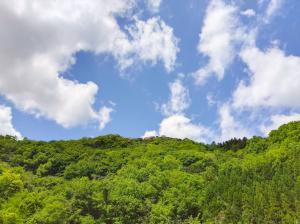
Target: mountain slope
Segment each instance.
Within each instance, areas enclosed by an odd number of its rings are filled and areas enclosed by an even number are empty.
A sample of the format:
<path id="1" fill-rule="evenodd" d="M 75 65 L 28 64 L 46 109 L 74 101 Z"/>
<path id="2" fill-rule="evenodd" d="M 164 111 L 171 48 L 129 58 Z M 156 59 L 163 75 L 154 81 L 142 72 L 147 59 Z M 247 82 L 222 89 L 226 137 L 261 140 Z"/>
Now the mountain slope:
<path id="1" fill-rule="evenodd" d="M 295 223 L 300 221 L 300 122 L 292 122 L 270 133 L 269 138 L 254 137 L 249 140 L 234 140 L 219 144 L 204 145 L 187 139 L 183 140 L 161 137 L 146 139 L 129 139 L 114 135 L 68 141 L 55 141 L 47 142 L 27 140 L 18 141 L 8 136 L 0 138 L 0 223 L 191 223 Z"/>

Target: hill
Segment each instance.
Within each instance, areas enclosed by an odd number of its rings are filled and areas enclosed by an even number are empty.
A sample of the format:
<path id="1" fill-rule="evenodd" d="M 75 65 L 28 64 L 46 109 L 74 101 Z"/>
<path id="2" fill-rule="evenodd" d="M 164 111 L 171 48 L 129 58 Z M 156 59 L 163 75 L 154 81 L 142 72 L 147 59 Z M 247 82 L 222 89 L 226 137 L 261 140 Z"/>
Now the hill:
<path id="1" fill-rule="evenodd" d="M 77 140 L 44 142 L 25 139 L 21 141 L 9 136 L 0 136 L 0 224 L 33 223 L 37 224 L 84 223 L 88 224 L 97 223 L 186 223 L 294 223 L 300 222 L 300 122 L 291 122 L 270 133 L 269 138 L 254 137 L 250 139 L 235 139 L 219 144 L 200 144 L 187 139 L 183 140 L 161 137 L 145 139 L 130 139 L 112 135 Z"/>

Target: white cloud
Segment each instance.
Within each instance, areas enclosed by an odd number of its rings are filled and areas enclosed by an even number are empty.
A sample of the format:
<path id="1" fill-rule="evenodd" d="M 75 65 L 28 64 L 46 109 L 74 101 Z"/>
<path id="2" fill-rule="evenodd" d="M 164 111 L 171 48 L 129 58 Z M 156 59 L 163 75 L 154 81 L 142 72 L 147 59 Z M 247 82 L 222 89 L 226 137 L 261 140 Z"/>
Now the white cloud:
<path id="1" fill-rule="evenodd" d="M 185 115 L 185 110 L 189 108 L 191 102 L 188 89 L 184 86 L 180 78 L 184 78 L 181 74 L 178 79 L 173 82 L 169 84 L 170 93 L 170 97 L 167 103 L 161 106 L 161 110 L 162 114 L 166 116 L 160 123 L 158 131 L 146 131 L 143 137 L 158 136 L 165 136 L 182 139 L 187 138 L 197 141 L 208 142 L 212 137 L 210 129 L 207 128 L 199 124 L 192 123 L 192 120 Z"/>
<path id="2" fill-rule="evenodd" d="M 243 11 L 242 10 L 241 15 L 243 15 L 247 17 L 253 17 L 257 14 L 256 13 L 253 9 L 248 9 Z"/>
<path id="3" fill-rule="evenodd" d="M 300 110 L 300 101 L 298 98 L 300 86 L 300 58 L 296 56 L 287 55 L 276 46 L 263 51 L 254 46 L 249 45 L 241 51 L 240 56 L 249 69 L 249 80 L 240 82 L 233 94 L 233 99 L 232 103 L 221 107 L 220 112 L 220 119 L 221 139 L 224 140 L 234 137 L 240 137 L 244 136 L 249 137 L 255 133 L 259 134 L 263 133 L 266 134 L 271 130 L 275 129 L 282 124 L 294 120 L 299 119 L 297 113 L 286 115 L 272 115 L 274 110 Z M 248 120 L 253 120 L 255 124 L 247 127 L 246 124 L 251 122 L 243 120 L 241 123 L 236 120 L 236 114 L 242 114 L 245 118 L 247 112 L 250 112 L 251 116 Z M 264 122 L 266 115 L 271 117 L 268 122 Z M 262 124 L 259 129 L 253 126 L 261 122 Z M 237 110 L 237 113 L 232 112 Z"/>
<path id="4" fill-rule="evenodd" d="M 232 109 L 230 105 L 231 104 L 226 103 L 221 106 L 219 110 L 220 124 L 220 129 L 221 133 L 219 139 L 221 141 L 225 141 L 235 137 L 238 138 L 247 137 L 251 136 L 250 132 L 244 128 L 242 124 L 235 120 L 234 116 L 232 114 Z"/>
<path id="5" fill-rule="evenodd" d="M 145 131 L 144 136 L 143 134 L 142 138 L 146 138 L 158 136 L 157 132 L 154 130 L 150 131 Z"/>
<path id="6" fill-rule="evenodd" d="M 235 6 L 226 4 L 221 0 L 212 0 L 207 8 L 203 26 L 200 35 L 200 41 L 198 47 L 198 51 L 209 58 L 209 62 L 205 67 L 201 68 L 193 74 L 193 75 L 198 85 L 204 84 L 209 77 L 215 74 L 220 81 L 224 76 L 225 69 L 231 64 L 236 54 L 236 45 L 238 44 L 245 38 L 244 33 L 240 25 L 239 19 L 237 13 L 237 9 Z"/>
<path id="7" fill-rule="evenodd" d="M 146 22 L 136 19 L 134 23 L 129 26 L 129 35 L 122 31 L 117 22 L 115 16 L 124 16 L 129 13 L 135 5 L 134 0 L 116 0 L 90 1 L 68 0 L 60 1 L 18 0 L 2 0 L 0 4 L 0 93 L 13 103 L 20 110 L 52 120 L 64 127 L 71 127 L 92 121 L 100 121 L 100 128 L 105 123 L 102 114 L 94 110 L 93 106 L 98 89 L 97 85 L 93 82 L 81 83 L 66 78 L 61 75 L 76 62 L 75 54 L 80 51 L 87 51 L 97 54 L 110 54 L 117 60 L 121 69 L 125 69 L 135 61 L 148 62 L 156 64 L 158 60 L 162 61 L 168 71 L 172 70 L 176 60 L 177 46 L 177 40 L 173 35 L 173 30 L 158 18 L 150 19 Z"/>
<path id="8" fill-rule="evenodd" d="M 212 93 L 208 93 L 206 96 L 207 102 L 209 106 L 212 106 L 216 104 L 218 102 L 214 99 L 214 95 L 213 97 Z"/>
<path id="9" fill-rule="evenodd" d="M 271 130 L 278 128 L 282 124 L 286 123 L 293 120 L 299 120 L 300 116 L 297 112 L 289 115 L 272 115 L 272 109 L 278 110 L 287 109 L 300 110 L 300 101 L 298 98 L 300 86 L 300 58 L 296 56 L 287 55 L 276 46 L 264 51 L 263 51 L 252 45 L 246 47 L 241 51 L 240 56 L 247 66 L 249 70 L 249 81 L 241 81 L 233 94 L 233 103 L 224 104 L 219 111 L 220 119 L 221 141 L 234 137 L 248 137 L 254 134 L 255 127 L 252 125 L 246 129 L 245 120 L 241 123 L 236 120 L 236 114 L 242 114 L 245 118 L 245 112 L 251 112 L 250 120 L 256 121 L 255 125 L 265 119 L 263 117 L 267 115 L 271 117 L 267 122 L 263 122 L 258 131 L 266 134 Z M 237 113 L 232 112 L 237 110 Z"/>
<path id="10" fill-rule="evenodd" d="M 169 72 L 173 70 L 175 65 L 176 60 L 176 56 L 180 49 L 177 47 L 178 39 L 174 36 L 173 29 L 165 24 L 159 17 L 153 17 L 146 21 L 136 20 L 136 24 L 127 28 L 132 39 L 130 43 L 130 49 L 125 55 L 121 55 L 121 61 L 124 61 L 124 57 L 128 63 L 122 64 L 121 62 L 121 66 L 126 68 L 127 66 L 132 64 L 136 60 L 141 60 L 144 62 L 150 62 L 155 65 L 159 59 L 164 63 L 165 69 Z"/>
<path id="11" fill-rule="evenodd" d="M 266 24 L 278 11 L 282 4 L 282 0 L 277 0 L 263 1 L 268 3 L 265 12 L 257 17 L 262 20 L 256 20 L 256 27 L 248 27 L 240 21 L 239 16 L 255 17 L 257 13 L 252 9 L 248 9 L 240 13 L 236 5 L 225 4 L 225 1 L 219 0 L 212 0 L 207 8 L 203 26 L 201 31 L 198 51 L 209 58 L 208 65 L 201 68 L 193 74 L 197 84 L 201 85 L 205 83 L 208 78 L 214 75 L 220 80 L 223 79 L 226 68 L 232 63 L 236 56 L 239 56 L 249 68 L 250 77 L 249 81 L 241 81 L 238 86 L 233 95 L 233 100 L 228 103 L 223 104 L 219 109 L 219 133 L 215 133 L 214 138 L 220 141 L 224 141 L 234 137 L 248 137 L 254 134 L 257 128 L 255 128 L 251 125 L 246 126 L 247 121 L 238 119 L 240 115 L 249 112 L 254 120 L 259 117 L 257 107 L 269 108 L 274 107 L 280 108 L 284 107 L 293 108 L 300 108 L 300 102 L 295 96 L 299 95 L 300 83 L 300 68 L 299 57 L 291 56 L 287 56 L 275 46 L 265 52 L 255 47 L 255 41 L 260 27 Z M 211 102 L 211 96 L 207 95 L 208 104 Z M 261 5 L 264 3 L 259 1 Z"/>
<path id="12" fill-rule="evenodd" d="M 207 142 L 210 137 L 211 134 L 209 129 L 203 126 L 194 124 L 191 121 L 191 120 L 184 115 L 177 114 L 168 117 L 162 120 L 160 124 L 159 134 L 162 136 L 166 136 L 170 137 L 179 138 L 181 139 L 188 138 L 196 141 Z"/>
<path id="13" fill-rule="evenodd" d="M 281 0 L 270 0 L 270 1 L 267 7 L 265 17 L 264 16 L 264 21 L 268 23 L 271 17 L 278 12 L 278 11 L 281 7 L 283 3 L 283 1 Z"/>
<path id="14" fill-rule="evenodd" d="M 266 24 L 276 14 L 283 4 L 283 0 L 270 0 L 268 3 L 264 13 L 260 18 L 263 19 L 257 21 L 256 27 L 248 27 L 240 22 L 240 14 L 249 17 L 254 17 L 257 13 L 252 9 L 248 9 L 239 13 L 239 8 L 233 4 L 226 4 L 224 0 L 211 0 L 207 8 L 206 14 L 200 35 L 200 40 L 198 46 L 198 51 L 209 59 L 208 64 L 194 72 L 193 75 L 198 85 L 203 85 L 209 77 L 216 76 L 219 81 L 223 79 L 226 70 L 231 64 L 241 49 L 241 46 L 254 45 L 257 33 L 259 27 Z M 261 6 L 264 1 L 259 1 Z"/>
<path id="15" fill-rule="evenodd" d="M 189 91 L 183 85 L 181 80 L 179 79 L 178 79 L 173 82 L 169 84 L 169 88 L 171 93 L 169 101 L 165 104 L 162 105 L 162 108 L 161 108 L 164 115 L 171 115 L 175 114 L 182 113 L 190 106 L 190 102 Z"/>
<path id="16" fill-rule="evenodd" d="M 0 106 L 0 135 L 7 135 L 16 136 L 18 140 L 19 139 L 22 139 L 22 137 L 20 133 L 13 127 L 12 120 L 12 116 L 11 109 L 12 108 L 1 105 Z"/>
<path id="17" fill-rule="evenodd" d="M 105 106 L 101 108 L 99 112 L 99 128 L 102 129 L 111 121 L 111 114 L 114 110 L 113 108 L 107 107 Z"/>
<path id="18" fill-rule="evenodd" d="M 282 125 L 288 123 L 292 121 L 300 121 L 300 114 L 298 113 L 292 113 L 287 115 L 281 114 L 279 114 L 271 116 L 270 123 L 266 125 L 266 124 L 261 125 L 260 129 L 265 135 L 269 134 L 269 132 L 276 129 Z"/>
<path id="19" fill-rule="evenodd" d="M 300 57 L 290 55 L 286 55 L 283 51 L 277 48 L 272 48 L 265 51 L 262 51 L 255 47 L 251 47 L 244 49 L 241 53 L 241 57 L 248 67 L 250 71 L 250 79 L 249 83 L 241 81 L 234 93 L 234 103 L 235 107 L 277 107 L 300 108 L 299 92 L 300 88 Z"/>
<path id="20" fill-rule="evenodd" d="M 161 3 L 162 3 L 162 0 L 147 0 L 147 4 L 150 11 L 154 13 L 157 13 L 159 11 Z"/>
<path id="21" fill-rule="evenodd" d="M 284 2 L 283 0 L 258 0 L 258 6 L 261 7 L 266 7 L 265 10 L 264 15 L 262 15 L 262 22 L 266 24 L 268 24 L 272 18 L 272 17 L 276 15 L 282 6 Z"/>

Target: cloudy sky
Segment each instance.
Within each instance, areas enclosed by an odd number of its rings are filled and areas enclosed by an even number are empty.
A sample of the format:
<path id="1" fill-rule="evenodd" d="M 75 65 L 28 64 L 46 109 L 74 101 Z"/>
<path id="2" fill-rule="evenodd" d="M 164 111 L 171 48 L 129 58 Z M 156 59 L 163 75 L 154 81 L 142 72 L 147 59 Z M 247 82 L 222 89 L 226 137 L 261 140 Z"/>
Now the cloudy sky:
<path id="1" fill-rule="evenodd" d="M 190 138 L 201 142 L 222 141 L 230 138 L 256 135 L 265 136 L 271 130 L 286 122 L 300 119 L 300 1 L 267 0 L 95 0 L 1 0 L 0 6 L 0 133 L 43 140 L 60 139 L 75 139 L 86 136 L 90 137 L 112 133 L 130 137 L 161 135 L 180 138 Z"/>

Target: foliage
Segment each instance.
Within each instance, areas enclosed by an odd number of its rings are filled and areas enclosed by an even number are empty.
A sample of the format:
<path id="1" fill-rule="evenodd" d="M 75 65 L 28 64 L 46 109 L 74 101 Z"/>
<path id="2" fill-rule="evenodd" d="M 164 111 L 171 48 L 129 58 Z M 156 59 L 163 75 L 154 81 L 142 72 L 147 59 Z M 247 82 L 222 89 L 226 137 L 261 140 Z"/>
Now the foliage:
<path id="1" fill-rule="evenodd" d="M 184 140 L 161 137 L 142 139 L 129 139 L 116 135 L 112 135 L 68 141 L 55 141 L 45 142 L 26 139 L 19 141 L 9 136 L 0 137 L 0 224 L 16 224 L 20 223 L 41 224 L 71 224 L 129 223 L 191 224 L 198 223 L 298 223 L 300 219 L 300 122 L 292 122 L 270 133 L 269 138 L 254 137 L 250 139 L 232 139 L 223 143 L 206 145 L 186 139 Z"/>

